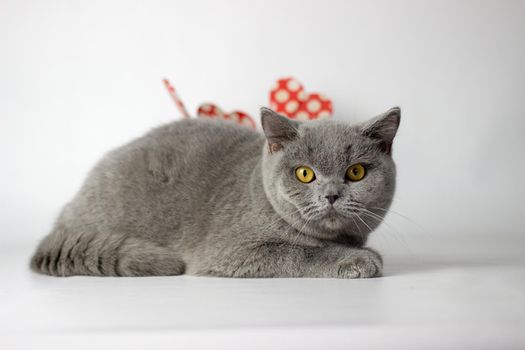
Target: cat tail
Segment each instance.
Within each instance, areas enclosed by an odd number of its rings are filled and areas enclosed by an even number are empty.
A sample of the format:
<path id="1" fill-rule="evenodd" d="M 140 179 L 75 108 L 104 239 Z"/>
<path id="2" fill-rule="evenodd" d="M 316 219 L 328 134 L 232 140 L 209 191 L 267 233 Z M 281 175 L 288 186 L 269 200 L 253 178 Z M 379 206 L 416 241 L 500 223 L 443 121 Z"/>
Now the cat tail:
<path id="1" fill-rule="evenodd" d="M 130 237 L 124 234 L 110 234 L 79 232 L 70 232 L 64 227 L 59 225 L 46 237 L 42 240 L 30 261 L 30 267 L 34 272 L 61 277 L 76 275 L 107 276 L 144 276 L 177 275 L 184 273 L 185 266 L 183 262 L 171 248 L 158 245 L 141 239 Z"/>

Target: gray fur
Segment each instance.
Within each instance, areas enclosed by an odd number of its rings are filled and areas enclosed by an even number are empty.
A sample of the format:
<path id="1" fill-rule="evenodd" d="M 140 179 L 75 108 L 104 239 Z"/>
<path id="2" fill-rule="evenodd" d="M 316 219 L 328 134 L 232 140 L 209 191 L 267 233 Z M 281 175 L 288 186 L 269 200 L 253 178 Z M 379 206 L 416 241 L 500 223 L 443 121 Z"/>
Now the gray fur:
<path id="1" fill-rule="evenodd" d="M 322 277 L 343 278 L 372 277 L 381 275 L 382 263 L 380 255 L 364 245 L 370 232 L 380 224 L 384 212 L 390 205 L 395 187 L 395 167 L 390 154 L 391 144 L 399 124 L 400 109 L 395 108 L 367 123 L 353 126 L 333 121 L 295 122 L 263 107 L 262 123 L 266 136 L 236 125 L 207 119 L 191 119 L 165 125 L 126 145 L 108 153 L 95 167 L 74 199 L 65 206 L 50 234 L 43 239 L 31 260 L 31 268 L 37 272 L 58 276 L 82 275 L 119 276 L 176 275 L 182 274 L 237 277 Z M 365 178 L 358 182 L 347 181 L 344 176 L 347 168 L 354 163 L 365 163 L 369 166 Z M 294 168 L 304 164 L 315 170 L 317 179 L 307 185 L 295 179 Z M 325 197 L 334 194 L 340 196 L 331 206 Z"/>

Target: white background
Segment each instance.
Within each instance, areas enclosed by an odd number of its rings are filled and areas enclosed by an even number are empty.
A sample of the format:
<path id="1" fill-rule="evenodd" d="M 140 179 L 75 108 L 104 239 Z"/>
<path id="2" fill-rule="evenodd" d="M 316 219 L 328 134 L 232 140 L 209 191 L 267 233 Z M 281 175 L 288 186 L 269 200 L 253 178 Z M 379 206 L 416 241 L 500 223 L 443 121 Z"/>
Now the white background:
<path id="1" fill-rule="evenodd" d="M 259 106 L 267 105 L 268 91 L 277 78 L 291 75 L 302 81 L 308 91 L 321 91 L 333 99 L 336 119 L 351 122 L 362 121 L 398 104 L 402 109 L 402 123 L 393 149 L 398 168 L 398 189 L 393 209 L 398 213 L 390 216 L 391 227 L 382 227 L 372 240 L 388 254 L 388 249 L 410 250 L 417 239 L 430 250 L 435 243 L 458 252 L 457 241 L 475 250 L 481 235 L 520 248 L 525 240 L 509 241 L 506 237 L 523 235 L 525 147 L 525 1 L 202 1 L 74 1 L 0 0 L 0 244 L 4 247 L 33 247 L 48 231 L 61 206 L 71 198 L 94 163 L 105 151 L 120 145 L 162 123 L 177 119 L 179 115 L 160 82 L 163 77 L 171 79 L 192 114 L 201 102 L 215 102 L 226 110 L 243 109 L 256 118 Z"/>
<path id="2" fill-rule="evenodd" d="M 0 241 L 15 244 L 36 240 L 46 233 L 60 207 L 76 192 L 88 170 L 104 152 L 146 132 L 150 128 L 178 118 L 178 113 L 162 87 L 161 77 L 170 78 L 192 113 L 201 102 L 213 101 L 226 110 L 241 108 L 256 117 L 259 106 L 267 105 L 268 91 L 277 78 L 292 75 L 301 80 L 308 91 L 321 91 L 332 98 L 337 120 L 361 121 L 397 104 L 402 107 L 402 123 L 394 151 L 399 171 L 399 187 L 396 208 L 431 232 L 452 231 L 458 234 L 476 234 L 481 230 L 496 235 L 513 230 L 520 224 L 525 200 L 525 187 L 522 182 L 525 165 L 524 149 L 525 111 L 525 1 L 117 1 L 0 1 L 0 156 L 1 223 L 9 229 L 0 233 Z"/>

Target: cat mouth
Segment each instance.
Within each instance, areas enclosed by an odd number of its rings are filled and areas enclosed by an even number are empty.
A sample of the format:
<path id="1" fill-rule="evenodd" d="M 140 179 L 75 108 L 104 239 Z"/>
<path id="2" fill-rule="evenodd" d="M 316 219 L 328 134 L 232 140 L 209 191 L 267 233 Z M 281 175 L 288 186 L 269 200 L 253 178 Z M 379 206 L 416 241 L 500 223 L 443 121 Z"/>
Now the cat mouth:
<path id="1" fill-rule="evenodd" d="M 335 218 L 340 216 L 341 214 L 332 206 L 327 210 L 327 214 L 326 212 L 325 217 L 330 218 Z"/>
<path id="2" fill-rule="evenodd" d="M 304 219 L 312 223 L 316 223 L 317 226 L 322 229 L 328 229 L 329 231 L 336 230 L 340 229 L 347 224 L 348 219 L 346 215 L 336 208 L 330 205 L 325 207 L 321 209 L 315 217 L 305 218 Z"/>
<path id="3" fill-rule="evenodd" d="M 332 226 L 336 226 L 340 225 L 343 220 L 346 217 L 335 208 L 331 207 L 327 209 L 325 214 L 323 215 L 322 219 L 327 225 Z"/>

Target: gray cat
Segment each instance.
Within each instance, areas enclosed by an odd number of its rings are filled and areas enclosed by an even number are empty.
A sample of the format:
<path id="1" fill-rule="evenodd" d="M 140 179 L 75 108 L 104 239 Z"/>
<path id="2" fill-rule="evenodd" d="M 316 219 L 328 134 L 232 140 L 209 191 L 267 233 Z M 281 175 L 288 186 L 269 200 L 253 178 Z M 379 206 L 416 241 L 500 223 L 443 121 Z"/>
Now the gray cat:
<path id="1" fill-rule="evenodd" d="M 297 277 L 360 278 L 381 276 L 382 260 L 379 254 L 364 246 L 371 231 L 379 225 L 392 200 L 395 187 L 395 166 L 391 156 L 391 145 L 400 123 L 400 108 L 394 108 L 366 123 L 353 126 L 333 121 L 296 122 L 263 107 L 260 116 L 265 136 L 241 126 L 208 119 L 185 120 L 162 126 L 122 147 L 110 152 L 97 164 L 76 196 L 63 210 L 50 234 L 41 242 L 30 263 L 34 271 L 56 276 L 86 275 L 105 276 L 196 275 L 235 277 Z"/>

